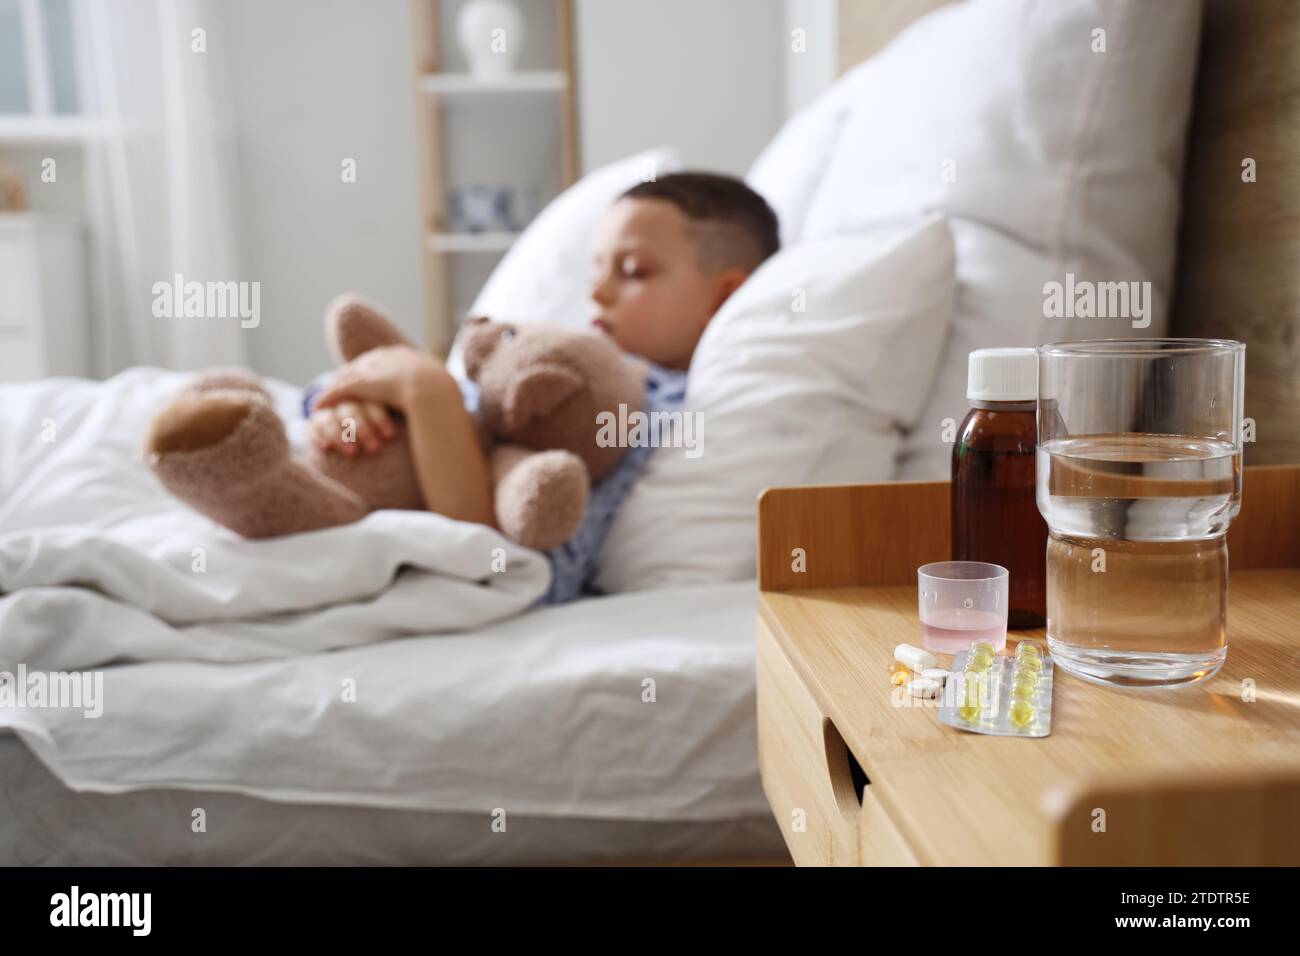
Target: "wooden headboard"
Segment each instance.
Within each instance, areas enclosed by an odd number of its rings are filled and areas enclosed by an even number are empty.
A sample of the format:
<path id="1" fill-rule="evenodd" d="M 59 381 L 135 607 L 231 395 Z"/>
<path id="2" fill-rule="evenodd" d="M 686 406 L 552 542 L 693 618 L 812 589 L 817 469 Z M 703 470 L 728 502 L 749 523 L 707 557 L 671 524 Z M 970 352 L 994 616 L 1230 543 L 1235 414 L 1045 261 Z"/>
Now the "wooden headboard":
<path id="1" fill-rule="evenodd" d="M 1246 414 L 1256 422 L 1256 442 L 1245 447 L 1247 464 L 1300 463 L 1300 174 L 1300 3 L 1295 0 L 1206 0 L 1197 76 L 1185 164 L 1182 211 L 1170 335 L 1233 338 L 1247 343 Z M 912 21 L 955 0 L 838 0 L 837 68 L 842 73 L 876 52 Z M 1253 160 L 1254 183 L 1244 180 L 1245 161 Z"/>
<path id="2" fill-rule="evenodd" d="M 837 21 L 837 72 L 841 74 L 876 53 L 906 26 L 928 13 L 955 0 L 838 0 Z"/>
<path id="3" fill-rule="evenodd" d="M 1257 442 L 1245 447 L 1247 464 L 1300 463 L 1300 177 L 1300 4 L 1290 0 L 1208 0 L 1203 25 L 1192 121 L 1189 132 L 1172 325 L 1177 335 L 1235 338 L 1247 343 L 1246 414 L 1257 422 Z M 1255 183 L 1243 181 L 1245 161 L 1254 160 Z"/>

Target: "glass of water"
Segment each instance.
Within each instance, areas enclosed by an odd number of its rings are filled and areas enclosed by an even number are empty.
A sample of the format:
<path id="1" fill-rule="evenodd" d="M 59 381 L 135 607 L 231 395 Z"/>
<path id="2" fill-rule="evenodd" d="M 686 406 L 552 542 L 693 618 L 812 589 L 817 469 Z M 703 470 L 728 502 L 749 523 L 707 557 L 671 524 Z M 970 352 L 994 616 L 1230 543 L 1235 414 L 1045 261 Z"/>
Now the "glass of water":
<path id="1" fill-rule="evenodd" d="M 1040 346 L 1036 502 L 1049 528 L 1046 562 L 1048 643 L 1059 667 L 1088 680 L 1119 686 L 1168 686 L 1196 682 L 1212 676 L 1225 661 L 1228 575 L 1227 528 L 1240 509 L 1245 345 L 1236 341 L 1203 339 L 1089 340 Z"/>

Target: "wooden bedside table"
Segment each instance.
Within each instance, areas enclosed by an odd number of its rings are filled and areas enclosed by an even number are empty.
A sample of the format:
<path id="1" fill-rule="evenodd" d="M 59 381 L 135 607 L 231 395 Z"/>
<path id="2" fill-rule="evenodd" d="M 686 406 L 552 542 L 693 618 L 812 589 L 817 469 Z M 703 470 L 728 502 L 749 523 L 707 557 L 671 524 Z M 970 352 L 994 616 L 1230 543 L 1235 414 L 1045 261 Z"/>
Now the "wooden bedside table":
<path id="1" fill-rule="evenodd" d="M 949 485 L 939 482 L 767 489 L 758 502 L 759 616 L 757 631 L 758 741 L 762 784 L 796 864 L 826 865 L 1138 864 L 1201 865 L 1300 864 L 1300 465 L 1245 468 L 1242 511 L 1230 529 L 1229 652 L 1221 672 L 1202 685 L 1174 689 L 1122 690 L 1089 684 L 1057 669 L 1050 737 L 1023 739 L 967 734 L 942 725 L 933 706 L 893 706 L 887 672 L 896 643 L 919 643 L 915 571 L 920 564 L 949 558 Z M 797 549 L 802 549 L 805 570 L 796 570 Z M 1012 631 L 1011 640 L 1044 633 Z"/>

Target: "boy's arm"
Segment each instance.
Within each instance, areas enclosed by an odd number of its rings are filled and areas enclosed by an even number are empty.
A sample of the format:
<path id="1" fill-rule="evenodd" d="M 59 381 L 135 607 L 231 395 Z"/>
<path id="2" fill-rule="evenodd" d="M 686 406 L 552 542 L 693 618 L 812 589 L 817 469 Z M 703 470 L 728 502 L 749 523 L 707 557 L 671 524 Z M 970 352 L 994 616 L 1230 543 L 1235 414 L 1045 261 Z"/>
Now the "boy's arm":
<path id="1" fill-rule="evenodd" d="M 465 406 L 458 384 L 440 361 L 412 346 L 398 345 L 373 348 L 335 371 L 330 385 L 316 398 L 315 409 L 327 409 L 349 400 L 373 401 L 396 409 L 406 416 L 408 438 L 419 485 L 428 509 L 453 518 L 496 527 L 489 468 L 473 421 Z"/>
<path id="2" fill-rule="evenodd" d="M 473 420 L 466 409 L 458 384 L 442 365 L 430 365 L 411 377 L 404 402 L 408 438 L 419 485 L 428 509 L 455 519 L 496 526 L 488 463 L 481 447 Z"/>

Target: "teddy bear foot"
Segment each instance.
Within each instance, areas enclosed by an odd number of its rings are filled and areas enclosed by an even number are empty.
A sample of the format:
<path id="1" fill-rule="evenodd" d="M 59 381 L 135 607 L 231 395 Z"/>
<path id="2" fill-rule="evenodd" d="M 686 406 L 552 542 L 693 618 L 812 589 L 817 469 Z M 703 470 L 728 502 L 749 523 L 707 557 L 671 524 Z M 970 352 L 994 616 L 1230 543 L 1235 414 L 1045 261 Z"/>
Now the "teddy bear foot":
<path id="1" fill-rule="evenodd" d="M 248 538 L 263 538 L 314 530 L 357 521 L 369 511 L 364 502 L 348 490 L 293 460 L 284 426 L 269 402 L 251 390 L 215 388 L 185 391 L 159 413 L 151 425 L 146 444 L 146 460 L 168 492 L 216 522 Z"/>
<path id="2" fill-rule="evenodd" d="M 497 521 L 503 533 L 524 546 L 544 551 L 559 546 L 572 538 L 582 523 L 587 508 L 590 480 L 586 466 L 578 456 L 568 451 L 555 449 L 537 452 L 518 446 L 505 445 L 494 448 L 491 459 Z"/>
<path id="3" fill-rule="evenodd" d="M 354 293 L 347 293 L 336 298 L 327 306 L 325 314 L 325 339 L 336 364 L 343 364 L 372 349 L 390 345 L 415 345 L 408 336 L 375 304 Z"/>

